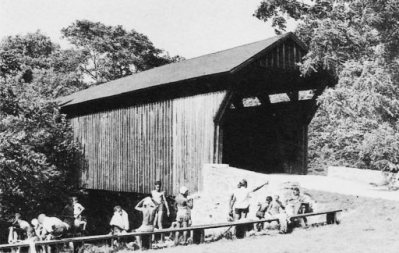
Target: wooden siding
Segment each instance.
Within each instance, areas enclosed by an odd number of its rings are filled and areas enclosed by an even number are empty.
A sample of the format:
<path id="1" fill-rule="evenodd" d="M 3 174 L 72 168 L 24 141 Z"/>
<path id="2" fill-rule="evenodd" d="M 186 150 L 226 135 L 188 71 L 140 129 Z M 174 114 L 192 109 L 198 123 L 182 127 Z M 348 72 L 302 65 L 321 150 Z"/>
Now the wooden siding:
<path id="1" fill-rule="evenodd" d="M 202 166 L 205 163 L 211 163 L 213 159 L 213 118 L 226 92 L 217 92 L 176 99 L 157 102 L 117 109 L 71 118 L 71 122 L 74 134 L 83 147 L 85 160 L 81 173 L 81 184 L 82 188 L 143 193 L 149 193 L 156 179 L 161 179 L 167 192 L 171 194 L 177 192 L 180 185 L 185 184 L 192 190 L 197 190 Z"/>
<path id="2" fill-rule="evenodd" d="M 287 70 L 291 70 L 297 68 L 297 63 L 301 61 L 302 57 L 304 56 L 306 52 L 292 40 L 287 40 L 271 49 L 262 57 L 256 61 L 258 65 L 264 68 L 269 68 Z"/>
<path id="3" fill-rule="evenodd" d="M 201 173 L 203 164 L 208 163 L 212 163 L 214 159 L 214 118 L 227 92 L 223 91 L 209 94 L 199 95 L 192 97 L 186 97 L 174 100 L 173 105 L 173 130 L 174 134 L 173 157 L 173 171 L 175 186 L 185 185 L 192 191 L 197 191 L 202 184 L 202 175 Z M 176 193 L 178 189 L 174 189 Z"/>

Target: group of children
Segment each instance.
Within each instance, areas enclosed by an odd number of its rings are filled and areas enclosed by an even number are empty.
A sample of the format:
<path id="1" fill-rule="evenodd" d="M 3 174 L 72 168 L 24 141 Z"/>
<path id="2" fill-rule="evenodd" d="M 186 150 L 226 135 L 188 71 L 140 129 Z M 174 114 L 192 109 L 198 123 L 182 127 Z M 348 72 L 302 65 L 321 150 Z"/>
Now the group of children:
<path id="1" fill-rule="evenodd" d="M 155 185 L 155 189 L 151 193 L 151 197 L 147 197 L 140 201 L 135 207 L 136 210 L 142 213 L 143 218 L 142 225 L 134 231 L 141 232 L 152 232 L 155 228 L 162 229 L 163 227 L 163 221 L 165 210 L 168 217 L 170 214 L 169 204 L 168 203 L 164 191 L 161 191 L 161 182 L 156 180 Z M 114 206 L 114 213 L 110 221 L 111 231 L 112 234 L 121 234 L 125 233 L 129 231 L 129 221 L 127 212 L 123 210 L 120 206 Z M 188 190 L 184 193 L 188 195 Z"/>
<path id="2" fill-rule="evenodd" d="M 136 232 L 152 232 L 156 229 L 163 229 L 164 217 L 165 210 L 167 216 L 170 216 L 170 208 L 164 191 L 161 191 L 161 181 L 155 181 L 155 190 L 151 191 L 151 197 L 147 197 L 143 199 L 135 206 L 135 210 L 141 212 L 143 217 L 141 226 L 134 231 Z M 176 210 L 177 208 L 176 216 L 176 220 L 172 223 L 172 227 L 187 227 L 191 226 L 191 210 L 193 207 L 193 200 L 194 198 L 188 195 L 189 192 L 187 187 L 183 186 L 180 189 L 179 193 L 175 198 Z M 111 230 L 111 234 L 123 234 L 129 232 L 129 221 L 127 212 L 123 210 L 120 206 L 115 206 L 113 215 L 110 222 Z M 187 240 L 187 234 L 183 232 L 183 241 Z M 163 233 L 161 236 L 161 242 L 165 241 Z"/>
<path id="3" fill-rule="evenodd" d="M 16 213 L 12 225 L 9 229 L 8 243 L 15 243 L 21 241 L 32 241 L 49 240 L 58 239 L 70 233 L 74 233 L 77 230 L 85 231 L 86 227 L 86 221 L 82 217 L 82 213 L 85 209 L 78 201 L 77 197 L 71 197 L 69 202 L 63 210 L 63 220 L 56 217 L 49 217 L 44 214 L 40 214 L 37 218 L 32 219 L 30 225 L 28 221 L 23 220 L 21 214 Z"/>
<path id="4" fill-rule="evenodd" d="M 49 217 L 44 214 L 40 214 L 37 219 L 33 219 L 30 224 L 26 221 L 22 219 L 19 213 L 16 214 L 13 224 L 10 228 L 9 239 L 9 243 L 13 243 L 19 241 L 27 239 L 32 240 L 46 240 L 57 239 L 77 231 L 85 231 L 87 223 L 81 214 L 85 209 L 78 201 L 77 197 L 71 197 L 69 203 L 63 210 L 63 220 L 56 217 Z M 266 197 L 265 202 L 259 203 L 257 208 L 256 217 L 260 219 L 269 218 L 279 218 L 281 228 L 284 229 L 289 221 L 289 216 L 294 214 L 310 212 L 312 208 L 313 201 L 308 196 L 300 194 L 299 188 L 293 188 L 292 194 L 290 198 L 286 199 L 284 203 L 280 199 L 278 195 Z M 170 206 L 168 202 L 164 191 L 161 190 L 161 181 L 155 181 L 155 188 L 151 193 L 151 197 L 147 197 L 141 200 L 135 207 L 137 211 L 141 212 L 143 217 L 141 226 L 134 231 L 138 232 L 152 232 L 156 229 L 163 229 L 165 212 L 168 217 L 171 213 Z M 229 215 L 232 220 L 239 220 L 243 218 L 247 218 L 249 211 L 251 194 L 257 191 L 269 183 L 267 182 L 253 189 L 248 189 L 248 182 L 244 179 L 242 179 L 235 190 L 231 195 L 229 204 L 230 210 Z M 182 186 L 178 194 L 175 198 L 176 218 L 171 227 L 188 227 L 192 225 L 191 214 L 194 198 L 188 195 L 189 191 L 186 187 Z M 112 234 L 123 234 L 129 232 L 129 217 L 127 212 L 119 205 L 114 207 L 114 213 L 109 223 Z M 183 241 L 187 240 L 187 235 L 183 232 Z M 258 225 L 255 229 L 262 229 Z M 164 240 L 163 235 L 160 241 Z"/>
<path id="5" fill-rule="evenodd" d="M 314 203 L 313 199 L 309 195 L 301 194 L 298 187 L 293 187 L 292 192 L 286 200 L 281 202 L 279 194 L 274 196 L 275 197 L 267 196 L 264 202 L 258 203 L 256 215 L 257 219 L 278 219 L 281 232 L 286 232 L 291 222 L 290 216 L 303 213 L 308 213 L 313 211 Z M 232 220 L 239 220 L 243 218 L 247 218 L 247 214 L 249 213 L 251 194 L 269 183 L 267 182 L 253 189 L 248 189 L 247 181 L 244 179 L 239 182 L 236 190 L 232 194 L 230 198 L 230 211 L 229 215 Z M 260 230 L 263 226 L 258 223 L 255 227 L 256 230 Z M 300 220 L 306 224 L 307 220 L 304 218 Z"/>

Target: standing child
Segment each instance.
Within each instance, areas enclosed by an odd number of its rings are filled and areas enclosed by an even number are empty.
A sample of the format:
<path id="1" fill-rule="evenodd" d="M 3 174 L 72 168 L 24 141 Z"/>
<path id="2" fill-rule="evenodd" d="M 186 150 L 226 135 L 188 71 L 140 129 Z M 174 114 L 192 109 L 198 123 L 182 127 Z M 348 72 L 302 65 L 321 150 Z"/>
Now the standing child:
<path id="1" fill-rule="evenodd" d="M 135 209 L 141 212 L 143 216 L 143 219 L 142 224 L 137 230 L 136 228 L 136 232 L 153 232 L 154 230 L 154 225 L 155 217 L 159 207 L 159 205 L 156 205 L 150 197 L 146 197 L 138 203 L 135 207 Z M 138 243 L 140 248 L 146 247 L 149 245 L 143 245 L 143 241 L 141 240 L 145 240 L 148 244 L 148 241 L 152 240 L 150 236 L 139 237 L 139 235 L 136 239 Z"/>
<path id="2" fill-rule="evenodd" d="M 168 217 L 170 214 L 169 206 L 165 195 L 165 191 L 161 191 L 161 181 L 157 180 L 155 183 L 155 190 L 151 191 L 152 200 L 157 207 L 158 207 L 155 218 L 154 222 L 154 226 L 158 226 L 159 230 L 163 228 L 163 221 L 164 211 L 166 208 L 166 213 Z"/>
<path id="3" fill-rule="evenodd" d="M 153 232 L 154 230 L 154 222 L 156 213 L 159 206 L 156 206 L 152 199 L 150 197 L 146 197 L 138 203 L 135 207 L 135 209 L 141 212 L 143 216 L 143 219 L 142 224 L 137 230 L 136 228 L 136 232 Z"/>
<path id="4" fill-rule="evenodd" d="M 250 201 L 251 195 L 252 193 L 257 191 L 269 183 L 267 181 L 263 184 L 253 189 L 249 189 L 247 188 L 248 184 L 246 179 L 244 179 L 239 182 L 238 187 L 231 195 L 230 200 L 229 207 L 230 205 L 230 213 L 234 212 L 235 216 L 235 220 L 239 220 L 242 218 L 246 218 L 249 211 Z"/>
<path id="5" fill-rule="evenodd" d="M 191 220 L 191 210 L 193 207 L 193 198 L 189 196 L 188 195 L 189 192 L 187 187 L 183 186 L 182 186 L 179 193 L 176 197 L 175 199 L 177 210 L 176 221 L 178 225 L 178 227 L 187 227 L 191 226 L 192 221 Z M 183 231 L 183 243 L 187 243 L 187 231 Z"/>
<path id="6" fill-rule="evenodd" d="M 82 212 L 86 209 L 78 202 L 78 198 L 75 196 L 73 196 L 72 199 L 73 210 L 74 218 L 74 226 L 77 228 L 82 228 L 83 232 L 84 230 L 85 232 L 87 223 L 82 217 Z"/>

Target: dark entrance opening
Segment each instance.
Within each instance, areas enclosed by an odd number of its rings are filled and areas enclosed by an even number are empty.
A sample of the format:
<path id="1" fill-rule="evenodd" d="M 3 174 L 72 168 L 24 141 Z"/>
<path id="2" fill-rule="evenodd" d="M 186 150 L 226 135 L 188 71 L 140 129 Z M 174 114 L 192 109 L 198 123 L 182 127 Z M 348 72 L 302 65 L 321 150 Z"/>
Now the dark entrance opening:
<path id="1" fill-rule="evenodd" d="M 282 173 L 283 171 L 278 143 L 279 143 L 276 125 L 276 120 L 275 116 L 270 110 L 257 108 L 245 108 L 233 110 L 229 110 L 223 126 L 223 163 L 227 163 L 231 166 L 259 172 L 270 173 Z"/>
<path id="2" fill-rule="evenodd" d="M 265 173 L 285 173 L 302 174 L 306 173 L 307 145 L 307 126 L 306 117 L 310 104 L 303 101 L 301 102 L 290 102 L 251 107 L 231 108 L 227 109 L 224 116 L 223 124 L 221 125 L 223 146 L 222 151 L 222 162 L 234 167 Z"/>

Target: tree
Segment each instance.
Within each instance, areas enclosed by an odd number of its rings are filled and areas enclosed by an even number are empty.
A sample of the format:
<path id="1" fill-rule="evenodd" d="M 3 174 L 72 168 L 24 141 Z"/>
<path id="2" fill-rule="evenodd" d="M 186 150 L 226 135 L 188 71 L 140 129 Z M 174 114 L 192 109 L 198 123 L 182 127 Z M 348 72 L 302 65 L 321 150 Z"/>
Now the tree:
<path id="1" fill-rule="evenodd" d="M 120 78 L 129 75 L 155 67 L 180 60 L 180 56 L 171 57 L 163 51 L 155 47 L 151 41 L 144 35 L 133 30 L 127 31 L 121 26 L 107 26 L 99 22 L 93 22 L 86 20 L 77 20 L 76 22 L 62 30 L 63 36 L 72 44 L 86 56 L 86 61 L 81 67 L 84 72 L 97 84 Z"/>
<path id="2" fill-rule="evenodd" d="M 293 18 L 299 23 L 295 33 L 309 46 L 309 51 L 300 65 L 303 76 L 324 68 L 339 79 L 336 87 L 327 89 L 318 100 L 320 107 L 310 126 L 309 154 L 311 165 L 315 166 L 321 163 L 352 166 L 398 172 L 399 147 L 397 141 L 399 126 L 398 122 L 399 104 L 398 76 L 399 34 L 399 6 L 397 1 L 349 0 L 315 0 L 306 2 L 294 0 L 272 0 L 262 1 L 254 15 L 258 18 L 265 21 L 272 20 L 272 24 L 278 33 L 285 31 L 287 18 Z"/>
<path id="3" fill-rule="evenodd" d="M 38 84 L 35 89 L 41 89 L 41 94 L 49 98 L 49 99 L 67 95 L 74 92 L 87 87 L 87 85 L 83 80 L 83 74 L 80 70 L 80 64 L 85 58 L 81 52 L 73 50 L 61 50 L 59 46 L 51 42 L 50 38 L 38 32 L 30 33 L 24 36 L 8 36 L 1 41 L 0 48 L 0 79 L 6 83 L 8 79 L 16 78 L 23 83 L 31 83 L 34 79 Z M 42 80 L 42 84 L 39 84 L 38 80 Z"/>
<path id="4" fill-rule="evenodd" d="M 64 203 L 63 197 L 76 190 L 75 172 L 79 162 L 80 149 L 74 141 L 69 124 L 64 115 L 60 114 L 59 107 L 54 99 L 60 96 L 69 94 L 86 86 L 82 80 L 83 76 L 79 70 L 81 53 L 70 50 L 62 50 L 47 37 L 37 32 L 21 36 L 5 37 L 0 44 L 0 170 L 0 216 L 8 217 L 15 211 L 21 212 L 27 217 L 37 216 L 41 212 L 53 214 L 61 209 Z"/>

